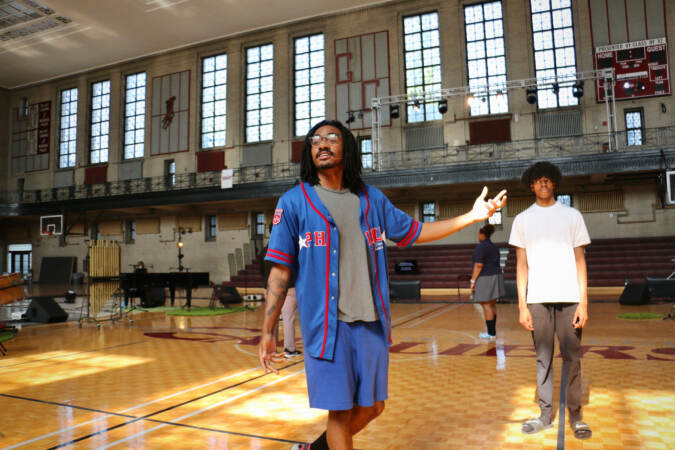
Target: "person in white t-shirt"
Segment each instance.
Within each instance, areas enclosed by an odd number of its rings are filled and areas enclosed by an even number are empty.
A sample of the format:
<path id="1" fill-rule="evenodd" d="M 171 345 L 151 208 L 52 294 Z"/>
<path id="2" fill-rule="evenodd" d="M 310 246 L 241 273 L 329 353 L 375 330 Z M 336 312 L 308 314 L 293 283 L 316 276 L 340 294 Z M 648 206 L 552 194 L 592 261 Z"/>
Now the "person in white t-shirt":
<path id="1" fill-rule="evenodd" d="M 554 334 L 558 336 L 559 345 L 563 360 L 563 374 L 566 387 L 566 403 L 569 413 L 569 423 L 577 439 L 588 439 L 592 433 L 590 427 L 582 421 L 581 399 L 582 395 L 580 353 L 582 330 L 588 321 L 587 300 L 587 276 L 584 247 L 591 242 L 581 212 L 556 201 L 555 193 L 561 182 L 562 175 L 558 167 L 549 162 L 537 162 L 523 173 L 521 180 L 535 195 L 536 201 L 529 208 L 517 215 L 513 223 L 509 243 L 516 247 L 517 265 L 517 286 L 520 315 L 519 322 L 526 330 L 531 331 L 536 352 L 537 384 L 537 394 L 541 412 L 539 417 L 525 421 L 522 427 L 523 433 L 530 434 L 552 427 L 552 418 Z"/>

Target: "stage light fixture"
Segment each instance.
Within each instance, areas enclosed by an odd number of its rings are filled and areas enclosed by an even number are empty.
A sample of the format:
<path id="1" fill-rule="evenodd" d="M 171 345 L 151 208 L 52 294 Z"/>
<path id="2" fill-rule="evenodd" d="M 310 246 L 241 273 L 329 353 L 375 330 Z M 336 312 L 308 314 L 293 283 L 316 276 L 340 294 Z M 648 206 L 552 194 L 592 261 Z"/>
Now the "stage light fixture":
<path id="1" fill-rule="evenodd" d="M 415 100 L 413 104 L 413 108 L 417 111 L 419 111 L 421 104 L 420 106 L 420 102 L 419 100 Z"/>
<path id="2" fill-rule="evenodd" d="M 637 84 L 637 88 L 639 92 L 642 92 L 646 90 L 646 87 L 644 83 L 642 82 L 638 82 Z"/>
<path id="3" fill-rule="evenodd" d="M 362 110 L 359 110 L 358 115 L 357 115 L 359 119 L 363 119 L 364 115 Z"/>
<path id="4" fill-rule="evenodd" d="M 350 124 L 354 122 L 355 121 L 355 117 L 353 112 L 352 111 L 348 111 L 348 117 L 346 121 L 347 124 Z"/>
<path id="5" fill-rule="evenodd" d="M 469 94 L 466 99 L 466 102 L 468 106 L 472 106 L 475 99 L 476 98 L 472 95 L 474 94 Z"/>
<path id="6" fill-rule="evenodd" d="M 183 248 L 184 244 L 182 241 L 178 241 L 177 245 L 179 248 Z"/>
<path id="7" fill-rule="evenodd" d="M 438 110 L 440 114 L 443 114 L 447 113 L 448 109 L 448 104 L 447 99 L 443 99 L 439 101 L 438 106 Z"/>
<path id="8" fill-rule="evenodd" d="M 552 89 L 555 94 L 558 94 L 560 89 L 560 87 L 558 83 L 553 83 L 551 86 Z"/>
<path id="9" fill-rule="evenodd" d="M 537 91 L 536 87 L 530 87 L 526 88 L 526 101 L 530 104 L 535 104 L 537 101 Z"/>
<path id="10" fill-rule="evenodd" d="M 583 81 L 578 81 L 572 85 L 572 94 L 575 98 L 579 98 L 583 97 L 584 93 L 584 86 Z"/>
<path id="11" fill-rule="evenodd" d="M 400 109 L 399 105 L 392 105 L 390 108 L 390 119 L 398 119 L 400 116 Z"/>

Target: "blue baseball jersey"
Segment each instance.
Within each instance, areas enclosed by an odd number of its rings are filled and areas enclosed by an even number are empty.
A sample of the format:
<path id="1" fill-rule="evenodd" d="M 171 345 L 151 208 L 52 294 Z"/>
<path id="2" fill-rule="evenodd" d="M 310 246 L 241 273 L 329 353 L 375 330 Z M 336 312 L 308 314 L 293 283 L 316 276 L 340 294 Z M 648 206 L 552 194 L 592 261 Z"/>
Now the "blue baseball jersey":
<path id="1" fill-rule="evenodd" d="M 294 271 L 300 323 L 305 350 L 314 358 L 333 359 L 338 319 L 338 291 L 340 236 L 335 222 L 311 185 L 307 183 L 302 183 L 288 191 L 281 197 L 275 211 L 266 260 L 288 266 Z M 391 344 L 391 326 L 387 262 L 385 237 L 397 243 L 398 247 L 407 247 L 416 241 L 421 231 L 421 224 L 394 206 L 379 189 L 364 184 L 359 194 L 361 237 L 367 246 L 371 270 L 370 274 L 372 293 L 387 344 Z M 345 239 L 357 237 L 345 235 Z"/>

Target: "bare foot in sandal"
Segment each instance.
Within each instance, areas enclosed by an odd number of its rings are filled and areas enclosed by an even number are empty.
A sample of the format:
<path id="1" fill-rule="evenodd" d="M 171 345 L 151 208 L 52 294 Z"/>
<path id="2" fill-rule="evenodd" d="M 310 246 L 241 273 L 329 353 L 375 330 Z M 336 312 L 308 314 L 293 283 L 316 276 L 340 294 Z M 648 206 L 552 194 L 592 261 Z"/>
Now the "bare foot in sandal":
<path id="1" fill-rule="evenodd" d="M 581 421 L 576 421 L 571 427 L 574 433 L 575 438 L 580 439 L 587 439 L 591 437 L 592 433 L 591 429 L 585 422 Z"/>
<path id="2" fill-rule="evenodd" d="M 526 434 L 532 434 L 552 427 L 554 425 L 551 423 L 545 423 L 539 418 L 532 418 L 524 422 L 522 426 L 522 432 Z"/>

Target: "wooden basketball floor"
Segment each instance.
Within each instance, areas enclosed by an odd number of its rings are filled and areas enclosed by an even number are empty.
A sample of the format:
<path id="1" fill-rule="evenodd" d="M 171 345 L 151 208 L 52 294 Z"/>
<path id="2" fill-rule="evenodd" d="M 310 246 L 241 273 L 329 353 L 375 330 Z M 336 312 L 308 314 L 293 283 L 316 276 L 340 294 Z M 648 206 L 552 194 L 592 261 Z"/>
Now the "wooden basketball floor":
<path id="1" fill-rule="evenodd" d="M 279 375 L 261 373 L 255 356 L 263 308 L 253 311 L 206 318 L 169 317 L 161 313 L 138 313 L 132 325 L 121 321 L 100 327 L 86 323 L 81 329 L 73 322 L 24 328 L 15 340 L 6 343 L 9 353 L 0 360 L 0 448 L 158 448 L 285 449 L 295 442 L 311 440 L 325 429 L 325 412 L 308 408 L 302 356 L 282 365 Z M 518 326 L 516 304 L 498 304 L 498 342 L 483 343 L 476 338 L 485 325 L 476 306 L 464 303 L 392 304 L 394 344 L 391 353 L 389 398 L 383 415 L 355 438 L 355 446 L 362 449 L 645 448 L 656 449 L 675 448 L 675 320 L 617 320 L 617 313 L 632 311 L 670 312 L 671 303 L 628 308 L 611 301 L 590 304 L 590 323 L 584 331 L 583 381 L 585 397 L 585 419 L 593 429 L 592 439 L 579 442 L 557 416 L 554 427 L 536 435 L 522 435 L 520 422 L 539 413 L 535 399 L 535 361 L 529 334 Z M 560 403 L 559 387 L 561 358 L 556 359 L 556 410 Z"/>

